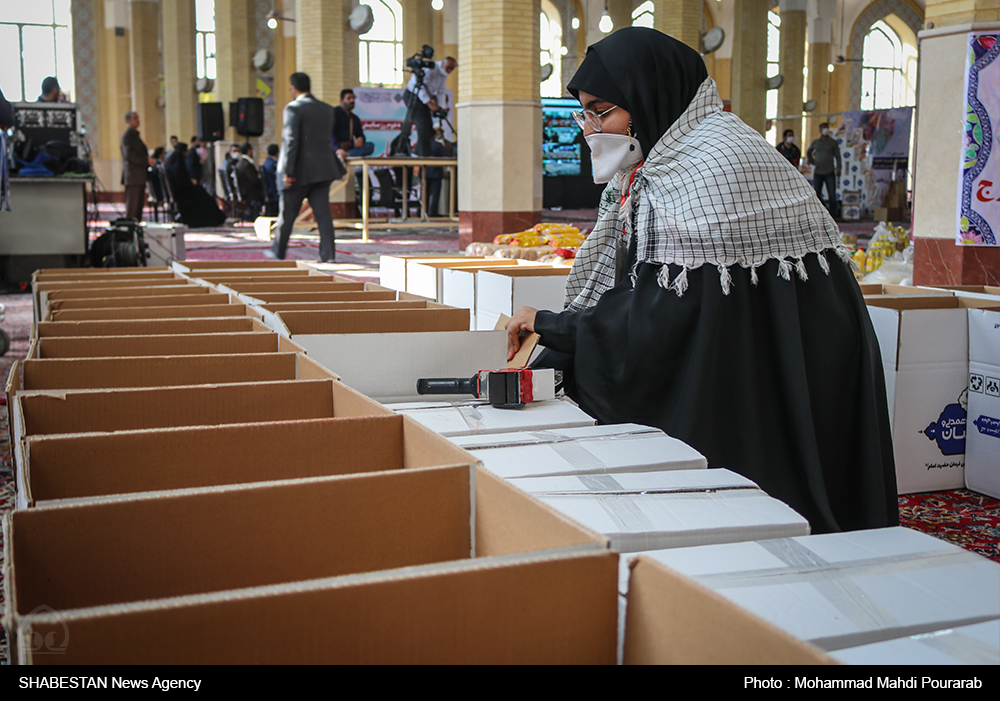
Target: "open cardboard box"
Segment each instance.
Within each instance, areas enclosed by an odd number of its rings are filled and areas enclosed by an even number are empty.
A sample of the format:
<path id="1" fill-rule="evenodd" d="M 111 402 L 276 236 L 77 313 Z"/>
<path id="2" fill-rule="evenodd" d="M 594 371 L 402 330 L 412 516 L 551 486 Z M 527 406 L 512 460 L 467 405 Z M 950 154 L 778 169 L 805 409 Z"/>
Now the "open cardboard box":
<path id="1" fill-rule="evenodd" d="M 522 305 L 544 310 L 561 311 L 564 306 L 565 289 L 570 267 L 518 266 L 507 270 L 484 270 L 477 273 L 476 310 L 476 329 L 493 329 L 501 315 L 511 316 Z"/>
<path id="2" fill-rule="evenodd" d="M 26 359 L 81 358 L 99 358 L 137 356 L 160 356 L 295 352 L 305 353 L 304 349 L 288 339 L 268 330 L 239 333 L 149 335 L 124 336 L 60 337 L 45 337 L 36 339 L 31 345 Z"/>
<path id="3" fill-rule="evenodd" d="M 298 582 L 309 588 L 328 578 L 330 586 L 353 581 L 338 578 L 395 570 L 397 575 L 432 574 L 444 563 L 462 563 L 452 571 L 475 571 L 500 561 L 513 562 L 538 555 L 606 553 L 607 540 L 569 521 L 475 465 L 463 465 L 189 490 L 16 511 L 5 520 L 5 542 L 8 625 L 41 610 L 55 612 L 113 606 L 119 615 L 136 603 L 135 611 L 162 603 L 171 606 L 205 600 L 205 595 L 226 592 L 225 599 L 241 599 L 256 592 L 230 591 Z M 597 617 L 608 638 L 603 644 L 607 662 L 614 661 L 616 608 L 616 556 L 610 555 L 601 568 L 597 610 L 577 609 L 577 618 Z M 345 606 L 348 617 L 366 611 L 380 618 L 390 609 Z M 339 640 L 344 633 L 313 610 L 311 617 L 322 620 L 328 637 Z M 563 580 L 560 589 L 591 588 L 591 583 Z M 505 596 L 495 590 L 491 608 L 506 609 Z M 137 647 L 126 638 L 119 639 L 121 653 Z M 530 641 L 518 639 L 511 646 L 531 645 Z M 82 652 L 100 652 L 80 643 Z M 447 600 L 450 592 L 446 589 L 437 593 Z M 460 619 L 472 615 L 471 611 L 455 615 Z"/>
<path id="4" fill-rule="evenodd" d="M 246 316 L 238 317 L 226 317 L 174 319 L 148 319 L 39 322 L 34 329 L 34 338 L 85 336 L 120 336 L 182 334 L 212 334 L 219 333 L 274 332 L 261 322 L 259 318 Z"/>
<path id="5" fill-rule="evenodd" d="M 382 401 L 415 400 L 417 379 L 431 377 L 468 377 L 481 370 L 506 367 L 506 333 L 502 331 L 474 332 L 468 330 L 468 310 L 449 308 L 428 301 L 428 309 L 403 310 L 283 311 L 268 318 L 278 332 L 304 347 L 309 356 L 328 367 L 335 367 L 345 383 L 366 395 Z"/>
<path id="6" fill-rule="evenodd" d="M 475 458 L 407 418 L 399 416 L 376 416 L 141 430 L 29 437 L 26 444 L 26 470 L 19 478 L 18 507 L 22 508 L 60 500 L 75 500 L 112 495 L 248 483 L 475 463 Z"/>
<path id="7" fill-rule="evenodd" d="M 264 271 L 305 269 L 313 270 L 306 261 L 286 260 L 238 260 L 236 261 L 173 261 L 171 267 L 175 272 L 186 274 L 195 273 L 199 275 L 208 271 Z"/>
<path id="8" fill-rule="evenodd" d="M 44 281 L 35 283 L 32 288 L 33 302 L 36 322 L 40 316 L 42 310 L 46 309 L 50 293 L 66 291 L 106 291 L 100 296 L 110 296 L 127 295 L 129 290 L 141 287 L 145 288 L 152 287 L 174 287 L 178 288 L 193 287 L 191 281 L 176 276 L 172 273 L 151 273 L 149 279 L 93 280 L 81 280 L 71 279 L 63 281 Z"/>
<path id="9" fill-rule="evenodd" d="M 235 304 L 187 305 L 139 307 L 120 307 L 97 309 L 75 309 L 52 311 L 51 321 L 119 320 L 134 319 L 183 319 L 192 318 L 242 316 L 256 317 L 256 312 L 245 304 Z"/>
<path id="10" fill-rule="evenodd" d="M 928 296 L 949 295 L 950 292 L 928 288 L 890 284 L 866 283 L 860 283 L 860 287 L 864 296 L 883 295 L 909 295 Z"/>
<path id="11" fill-rule="evenodd" d="M 486 556 L 472 563 L 460 562 L 385 572 L 115 607 L 115 612 L 98 609 L 35 615 L 23 618 L 19 634 L 26 664 L 509 664 L 615 664 L 615 606 L 607 591 L 608 574 L 619 556 L 611 551 L 534 557 L 527 555 L 514 561 Z M 31 651 L 35 640 L 53 640 L 53 650 Z"/>
<path id="12" fill-rule="evenodd" d="M 478 271 L 505 269 L 509 267 L 509 262 L 496 259 L 487 259 L 476 265 L 469 265 L 461 267 L 446 267 L 439 271 L 438 295 L 442 303 L 452 306 L 470 309 L 471 317 L 471 325 L 473 329 L 480 328 L 476 320 L 478 280 Z"/>
<path id="13" fill-rule="evenodd" d="M 70 310 L 95 310 L 102 309 L 180 306 L 221 305 L 230 304 L 229 295 L 211 291 L 207 293 L 194 293 L 190 294 L 186 292 L 173 295 L 147 295 L 131 297 L 109 297 L 55 300 L 48 299 L 47 307 L 40 320 L 52 320 L 53 313 Z"/>
<path id="14" fill-rule="evenodd" d="M 787 641 L 805 642 L 826 652 L 1000 618 L 1000 564 L 950 543 L 910 529 L 897 527 L 773 540 L 674 549 L 647 553 L 633 565 L 628 586 L 625 662 L 688 662 L 731 663 L 768 662 L 753 657 L 768 649 L 760 635 L 771 632 L 758 618 L 783 632 Z M 642 572 L 657 571 L 652 562 L 660 564 L 659 577 L 647 579 Z M 771 663 L 796 661 L 775 656 Z"/>
<path id="15" fill-rule="evenodd" d="M 416 294 L 439 302 L 443 301 L 443 287 L 442 282 L 445 269 L 481 268 L 487 265 L 492 268 L 518 267 L 518 261 L 507 259 L 495 259 L 490 261 L 480 260 L 468 260 L 423 261 L 414 259 L 407 261 L 406 291 L 412 294 Z"/>
<path id="16" fill-rule="evenodd" d="M 1000 307 L 1000 302 L 951 296 L 924 297 L 911 295 L 892 298 L 868 297 L 866 301 L 879 344 L 883 363 L 893 440 L 898 492 L 902 494 L 962 488 L 965 484 L 966 405 L 969 376 L 968 309 Z"/>
<path id="17" fill-rule="evenodd" d="M 76 278 L 137 276 L 152 273 L 170 272 L 170 268 L 165 266 L 158 267 L 134 268 L 47 268 L 35 270 L 32 276 L 32 282 L 52 278 Z"/>
<path id="18" fill-rule="evenodd" d="M 266 303 L 254 308 L 259 312 L 264 323 L 278 332 L 288 336 L 289 326 L 327 333 L 380 333 L 418 331 L 445 331 L 468 330 L 468 311 L 438 304 L 427 300 L 413 299 L 408 300 L 323 302 Z"/>
<path id="19" fill-rule="evenodd" d="M 268 303 L 311 302 L 366 301 L 390 301 L 398 299 L 398 293 L 391 290 L 360 290 L 356 291 L 330 292 L 257 292 L 253 296 L 243 295 L 248 303 L 256 305 Z"/>
<path id="20" fill-rule="evenodd" d="M 170 282 L 169 284 L 140 286 L 108 289 L 100 287 L 89 287 L 84 289 L 62 290 L 47 292 L 47 301 L 52 302 L 59 300 L 79 300 L 99 298 L 120 297 L 167 296 L 205 294 L 212 292 L 209 288 L 190 283 L 181 285 Z"/>
<path id="21" fill-rule="evenodd" d="M 968 411 L 966 427 L 966 455 L 965 476 L 966 486 L 970 489 L 1000 499 L 1000 310 L 970 309 L 968 313 L 969 337 L 969 378 Z"/>
<path id="22" fill-rule="evenodd" d="M 458 261 L 485 260 L 481 257 L 460 255 L 444 256 L 436 256 L 431 254 L 427 255 L 399 256 L 395 255 L 381 255 L 379 262 L 380 284 L 390 289 L 401 291 L 407 291 L 407 269 L 410 261 L 424 262 L 437 261 Z"/>
<path id="23" fill-rule="evenodd" d="M 959 296 L 983 299 L 996 299 L 1000 298 L 1000 286 L 970 285 L 957 285 L 953 286 L 943 286 L 925 287 L 920 289 L 925 289 L 949 292 Z"/>

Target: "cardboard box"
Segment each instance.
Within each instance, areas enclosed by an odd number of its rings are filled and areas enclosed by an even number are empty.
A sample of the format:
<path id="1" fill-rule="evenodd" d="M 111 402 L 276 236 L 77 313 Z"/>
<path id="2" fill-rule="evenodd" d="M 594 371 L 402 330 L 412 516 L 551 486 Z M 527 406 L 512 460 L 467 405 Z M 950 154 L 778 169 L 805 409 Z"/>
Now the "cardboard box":
<path id="1" fill-rule="evenodd" d="M 559 429 L 595 425 L 595 420 L 569 401 L 557 399 L 534 402 L 516 410 L 494 408 L 483 400 L 471 399 L 457 401 L 427 401 L 384 404 L 388 408 L 410 417 L 439 434 L 448 437 L 482 434 Z"/>
<path id="2" fill-rule="evenodd" d="M 158 267 L 152 266 L 143 268 L 48 268 L 35 270 L 32 276 L 32 281 L 37 282 L 45 279 L 70 278 L 109 277 L 132 276 L 151 273 L 170 272 L 170 267 Z"/>
<path id="3" fill-rule="evenodd" d="M 119 607 L 113 615 L 97 610 L 30 616 L 23 620 L 20 634 L 27 664 L 242 664 L 258 662 L 277 664 L 615 664 L 615 610 L 613 598 L 608 596 L 608 575 L 618 555 L 606 552 L 526 558 L 513 562 L 483 556 L 476 567 L 461 563 L 331 580 L 324 580 Z M 31 653 L 32 640 L 62 640 L 64 635 L 70 640 L 60 654 Z"/>
<path id="4" fill-rule="evenodd" d="M 425 255 L 403 256 L 381 255 L 379 268 L 380 276 L 380 284 L 386 288 L 401 291 L 407 291 L 407 267 L 410 261 L 426 262 L 435 261 L 455 261 L 484 260 L 480 257 L 460 255 L 444 256 Z"/>
<path id="5" fill-rule="evenodd" d="M 288 279 L 273 279 L 268 281 L 252 282 L 240 282 L 228 281 L 216 285 L 222 291 L 238 294 L 245 294 L 251 297 L 257 292 L 312 292 L 361 291 L 365 289 L 365 283 L 339 279 L 328 276 L 311 276 Z"/>
<path id="6" fill-rule="evenodd" d="M 47 612 L 118 605 L 164 599 L 418 567 L 431 574 L 439 564 L 460 561 L 473 570 L 481 558 L 515 559 L 542 554 L 603 552 L 607 550 L 607 540 L 569 521 L 485 471 L 463 465 L 197 489 L 148 495 L 111 497 L 72 505 L 49 506 L 13 512 L 6 519 L 5 550 L 8 621 L 15 622 L 44 606 Z M 602 577 L 611 648 L 613 656 L 615 576 L 609 569 Z"/>
<path id="7" fill-rule="evenodd" d="M 839 650 L 830 655 L 839 662 L 856 665 L 1000 665 L 1000 619 L 978 624 L 951 628 L 888 641 Z"/>
<path id="8" fill-rule="evenodd" d="M 874 295 L 885 295 L 889 296 L 896 295 L 939 296 L 950 296 L 951 292 L 944 290 L 940 290 L 923 287 L 919 287 L 889 284 L 865 283 L 861 283 L 860 286 L 863 295 L 866 297 Z"/>
<path id="9" fill-rule="evenodd" d="M 965 486 L 966 400 L 968 385 L 968 308 L 1000 307 L 1000 302 L 946 296 L 934 297 L 909 296 L 896 298 L 867 297 L 868 310 L 879 342 L 884 370 L 896 468 L 897 488 L 900 494 L 961 488 Z"/>
<path id="10" fill-rule="evenodd" d="M 1000 564 L 929 535 L 898 527 L 853 532 L 667 550 L 645 555 L 730 602 L 723 610 L 743 609 L 796 639 L 830 651 L 1000 618 Z M 732 634 L 724 628 L 712 631 L 702 622 L 700 636 L 707 648 Z M 632 609 L 638 566 L 633 568 L 629 589 L 628 623 L 650 612 Z M 677 627 L 673 635 L 684 641 L 691 631 Z M 632 632 L 627 630 L 626 661 Z"/>
<path id="11" fill-rule="evenodd" d="M 52 311 L 51 321 L 117 320 L 134 319 L 181 319 L 205 317 L 254 316 L 252 309 L 243 304 L 212 304 L 210 305 L 191 305 L 136 307 L 123 307 L 96 309 L 75 309 Z"/>
<path id="12" fill-rule="evenodd" d="M 834 664 L 834 660 L 814 645 L 797 639 L 752 613 L 733 604 L 709 589 L 646 556 L 631 559 L 631 579 L 628 591 L 623 664 L 632 665 L 756 665 L 797 664 L 801 665 Z"/>
<path id="13" fill-rule="evenodd" d="M 207 294 L 188 294 L 124 297 L 87 298 L 79 299 L 49 300 L 45 311 L 40 320 L 52 320 L 54 313 L 70 310 L 90 310 L 126 308 L 215 305 L 226 305 L 230 303 L 230 296 L 214 292 Z"/>
<path id="14" fill-rule="evenodd" d="M 184 224 L 143 222 L 143 236 L 147 249 L 147 261 L 159 265 L 169 265 L 176 260 L 183 261 L 186 257 L 185 235 L 187 228 Z"/>
<path id="15" fill-rule="evenodd" d="M 77 300 L 114 297 L 171 296 L 183 294 L 183 295 L 206 294 L 213 292 L 210 288 L 200 286 L 189 281 L 184 284 L 176 284 L 172 282 L 168 284 L 108 289 L 100 287 L 89 287 L 84 289 L 62 290 L 47 292 L 47 300 L 51 302 L 58 300 Z"/>
<path id="16" fill-rule="evenodd" d="M 492 259 L 479 265 L 472 265 L 465 267 L 447 267 L 440 270 L 439 283 L 439 296 L 442 303 L 457 307 L 468 308 L 471 313 L 471 325 L 473 329 L 479 328 L 476 319 L 478 280 L 478 272 L 484 270 L 494 270 L 507 268 L 510 264 L 494 265 Z"/>
<path id="17" fill-rule="evenodd" d="M 557 511 L 610 539 L 613 548 L 623 553 L 806 535 L 811 531 L 807 520 L 782 502 L 769 496 L 753 482 L 727 469 L 708 469 L 530 478 L 509 480 L 511 484 L 532 494 Z"/>
<path id="18" fill-rule="evenodd" d="M 391 290 L 379 291 L 361 290 L 363 291 L 329 292 L 262 292 L 256 293 L 252 296 L 244 296 L 250 304 L 258 305 L 268 303 L 364 301 L 392 301 L 397 300 L 397 293 Z"/>
<path id="19" fill-rule="evenodd" d="M 968 411 L 966 428 L 965 483 L 968 488 L 1000 499 L 1000 311 L 971 308 L 968 312 L 969 348 Z"/>
<path id="20" fill-rule="evenodd" d="M 564 304 L 565 288 L 570 268 L 566 267 L 553 268 L 520 266 L 509 270 L 481 271 L 477 273 L 476 314 L 477 329 L 493 329 L 501 315 L 511 316 L 520 306 L 528 306 L 543 310 L 562 311 Z"/>
<path id="21" fill-rule="evenodd" d="M 32 291 L 36 322 L 47 303 L 49 294 L 58 291 L 104 290 L 108 293 L 100 296 L 111 296 L 123 294 L 126 290 L 141 287 L 187 287 L 192 286 L 190 281 L 175 276 L 171 273 L 151 273 L 148 278 L 138 279 L 103 280 L 82 280 L 72 279 L 52 281 L 42 281 L 34 284 Z"/>
<path id="22" fill-rule="evenodd" d="M 75 500 L 112 495 L 361 473 L 474 463 L 474 457 L 401 415 L 371 417 L 337 418 L 128 431 L 37 436 L 27 439 L 25 452 L 27 468 L 19 478 L 18 507 L 23 508 L 57 500 Z"/>
<path id="23" fill-rule="evenodd" d="M 416 399 L 416 380 L 428 377 L 469 377 L 481 369 L 506 367 L 506 332 L 468 332 L 468 311 L 443 307 L 428 302 L 431 308 L 420 310 L 354 310 L 317 312 L 291 311 L 265 317 L 277 331 L 305 348 L 309 356 L 328 367 L 335 367 L 345 383 L 378 401 L 396 401 Z"/>
<path id="24" fill-rule="evenodd" d="M 964 285 L 948 286 L 926 287 L 920 289 L 928 289 L 949 292 L 959 296 L 991 300 L 1000 298 L 1000 286 Z"/>
<path id="25" fill-rule="evenodd" d="M 708 467 L 706 458 L 689 446 L 657 429 L 635 424 L 616 424 L 554 430 L 451 437 L 451 441 L 481 460 L 485 468 L 505 479 L 568 475 L 598 475 L 652 471 L 704 469 Z"/>
<path id="26" fill-rule="evenodd" d="M 407 262 L 407 268 L 406 291 L 412 294 L 416 294 L 439 302 L 443 302 L 443 275 L 445 269 L 480 268 L 484 266 L 484 260 L 460 260 L 430 261 L 411 260 Z M 489 267 L 493 268 L 518 267 L 517 261 L 496 259 L 489 262 Z"/>
<path id="27" fill-rule="evenodd" d="M 36 339 L 29 350 L 27 359 L 78 358 L 101 358 L 130 356 L 193 355 L 248 353 L 305 352 L 302 348 L 288 339 L 269 331 L 257 331 L 241 333 L 150 335 L 142 336 L 45 337 Z"/>
<path id="28" fill-rule="evenodd" d="M 266 271 L 296 269 L 311 269 L 306 261 L 286 260 L 241 260 L 239 261 L 175 261 L 170 265 L 173 271 L 184 274 L 201 273 L 208 271 L 243 271 L 247 270 L 260 271 Z"/>
<path id="29" fill-rule="evenodd" d="M 36 338 L 83 336 L 122 336 L 176 334 L 212 334 L 216 333 L 273 332 L 257 318 L 244 316 L 238 317 L 193 318 L 181 319 L 148 319 L 39 322 L 34 329 Z"/>
<path id="30" fill-rule="evenodd" d="M 895 222 L 903 220 L 903 209 L 898 207 L 881 207 L 874 210 L 874 220 L 878 222 Z"/>

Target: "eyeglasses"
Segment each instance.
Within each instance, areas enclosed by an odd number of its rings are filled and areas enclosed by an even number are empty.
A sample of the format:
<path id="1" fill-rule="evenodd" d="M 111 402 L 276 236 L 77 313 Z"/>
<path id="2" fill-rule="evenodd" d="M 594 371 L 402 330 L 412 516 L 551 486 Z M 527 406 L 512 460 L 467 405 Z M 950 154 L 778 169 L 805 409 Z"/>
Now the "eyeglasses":
<path id="1" fill-rule="evenodd" d="M 613 106 L 608 109 L 598 114 L 591 110 L 575 111 L 571 113 L 581 130 L 585 129 L 585 125 L 589 125 L 594 132 L 602 132 L 601 119 L 610 112 L 618 107 Z"/>

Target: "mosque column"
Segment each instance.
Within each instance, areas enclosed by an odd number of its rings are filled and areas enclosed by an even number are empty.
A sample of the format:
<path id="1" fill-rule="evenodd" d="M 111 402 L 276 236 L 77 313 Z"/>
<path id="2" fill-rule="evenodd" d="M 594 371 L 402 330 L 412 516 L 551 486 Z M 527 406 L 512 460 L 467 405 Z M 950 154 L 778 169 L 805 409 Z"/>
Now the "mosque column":
<path id="1" fill-rule="evenodd" d="M 806 13 L 806 0 L 781 0 L 779 7 L 781 21 L 780 34 L 779 71 L 784 77 L 784 81 L 778 92 L 778 115 L 798 115 L 802 112 L 804 83 L 802 70 L 805 63 L 805 43 L 807 22 Z M 802 118 L 798 118 L 779 121 L 776 126 L 779 140 L 786 129 L 793 129 L 800 147 L 805 141 L 805 137 L 802 133 Z"/>
<path id="2" fill-rule="evenodd" d="M 349 27 L 349 15 L 353 8 L 350 0 L 297 0 L 295 4 L 296 58 L 296 70 L 310 75 L 312 94 L 317 98 L 332 105 L 339 105 L 339 93 L 343 88 L 356 86 L 358 81 L 358 35 Z M 354 217 L 356 213 L 353 178 L 350 173 L 346 185 L 334 188 L 331 197 L 331 210 L 335 218 Z M 289 88 L 289 75 L 276 77 L 275 93 L 283 91 L 287 95 Z"/>
<path id="3" fill-rule="evenodd" d="M 128 27 L 128 6 L 125 0 L 112 0 L 95 7 L 95 15 L 100 14 L 104 29 L 97 31 L 99 64 L 98 141 L 99 146 L 94 165 L 96 174 L 111 191 L 124 192 L 121 184 L 122 162 L 120 147 L 120 139 L 126 128 L 124 117 L 132 108 Z"/>
<path id="4" fill-rule="evenodd" d="M 607 0 L 606 5 L 608 13 L 613 25 L 612 31 L 616 31 L 625 27 L 631 26 L 632 18 L 631 19 L 632 4 L 631 0 Z"/>
<path id="5" fill-rule="evenodd" d="M 436 13 L 431 6 L 429 0 L 401 0 L 403 20 L 403 48 L 404 58 L 419 52 L 424 44 L 431 45 L 435 50 L 434 60 L 442 60 L 446 55 L 440 52 L 440 47 L 434 45 L 434 17 Z"/>
<path id="6" fill-rule="evenodd" d="M 920 61 L 916 128 L 915 162 L 911 167 L 913 185 L 914 285 L 1000 285 L 1000 248 L 956 245 L 959 180 L 961 176 L 961 161 L 964 151 L 965 79 L 968 33 L 972 31 L 1000 34 L 1000 9 L 996 0 L 971 0 L 966 3 L 949 2 L 945 0 L 927 0 L 925 15 L 925 30 L 919 33 Z M 1000 228 L 999 222 L 992 222 L 995 231 Z M 999 130 L 993 125 L 995 135 Z"/>
<path id="7" fill-rule="evenodd" d="M 697 51 L 700 50 L 700 42 L 703 14 L 703 0 L 662 0 L 654 3 L 654 28 L 671 36 L 686 44 Z M 738 7 L 741 0 L 736 0 Z M 766 22 L 766 8 L 764 16 Z"/>
<path id="8" fill-rule="evenodd" d="M 165 145 L 167 141 L 164 131 L 163 108 L 160 103 L 161 85 L 159 42 L 159 8 L 157 0 L 129 0 L 129 47 L 131 62 L 131 82 L 132 106 L 140 115 L 143 140 L 150 149 Z"/>
<path id="9" fill-rule="evenodd" d="M 731 101 L 732 111 L 746 123 L 763 135 L 766 130 L 767 20 L 767 13 L 771 5 L 771 0 L 735 0 L 734 4 Z"/>
<path id="10" fill-rule="evenodd" d="M 816 100 L 817 105 L 813 112 L 822 116 L 806 118 L 801 137 L 803 156 L 808 145 L 819 136 L 819 125 L 830 118 L 826 115 L 830 108 L 830 79 L 829 66 L 832 60 L 832 20 L 836 4 L 830 0 L 818 0 L 817 5 L 817 15 L 809 20 L 808 35 L 809 40 L 808 57 L 808 81 L 806 95 L 806 100 Z"/>
<path id="11" fill-rule="evenodd" d="M 229 104 L 236 102 L 240 97 L 256 97 L 256 70 L 251 63 L 256 47 L 256 9 L 254 0 L 215 0 L 216 73 L 215 90 L 216 100 L 222 103 L 226 119 L 225 141 L 243 141 L 245 137 L 238 136 L 235 127 L 229 127 Z"/>
<path id="12" fill-rule="evenodd" d="M 175 135 L 185 143 L 197 129 L 196 57 L 195 0 L 163 0 L 160 4 L 162 22 L 164 91 L 165 103 L 165 132 L 166 136 Z"/>
<path id="13" fill-rule="evenodd" d="M 526 229 L 541 220 L 542 190 L 539 31 L 540 0 L 459 0 L 459 94 L 456 108 L 462 128 L 459 150 L 459 241 L 462 248 L 474 241 L 490 241 L 498 234 Z"/>
<path id="14" fill-rule="evenodd" d="M 275 7 L 286 19 L 278 20 L 277 25 L 272 31 L 272 41 L 275 63 L 272 72 L 274 76 L 273 96 L 274 104 L 274 129 L 275 143 L 280 144 L 283 125 L 283 110 L 290 100 L 288 85 L 290 75 L 296 71 L 296 43 L 295 0 L 276 0 Z"/>

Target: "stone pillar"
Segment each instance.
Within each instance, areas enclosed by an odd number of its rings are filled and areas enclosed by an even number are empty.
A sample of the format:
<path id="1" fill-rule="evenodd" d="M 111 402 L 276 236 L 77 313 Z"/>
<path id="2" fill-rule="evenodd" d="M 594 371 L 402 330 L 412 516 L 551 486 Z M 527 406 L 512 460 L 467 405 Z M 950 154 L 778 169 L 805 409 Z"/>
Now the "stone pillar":
<path id="1" fill-rule="evenodd" d="M 289 76 L 296 71 L 296 21 L 278 20 L 277 26 L 273 31 L 273 49 L 275 56 L 275 64 L 272 71 L 274 76 L 274 112 L 275 124 L 274 129 L 275 141 L 280 147 L 283 124 L 283 110 L 290 100 L 289 87 Z M 295 0 L 278 0 L 275 4 L 277 9 L 281 11 L 283 16 L 295 20 Z"/>
<path id="2" fill-rule="evenodd" d="M 540 71 L 538 56 L 540 0 L 459 0 L 459 92 L 457 111 L 462 125 L 459 165 L 460 246 L 464 247 L 473 241 L 488 241 L 500 233 L 521 231 L 540 221 L 542 202 Z"/>
<path id="3" fill-rule="evenodd" d="M 607 0 L 606 5 L 610 19 L 612 20 L 613 26 L 612 32 L 631 26 L 632 18 L 631 20 L 632 4 L 631 0 Z"/>
<path id="4" fill-rule="evenodd" d="M 163 69 L 165 93 L 165 106 L 166 136 L 175 135 L 184 143 L 197 131 L 196 51 L 195 0 L 161 0 L 163 46 Z"/>
<path id="5" fill-rule="evenodd" d="M 447 55 L 441 52 L 441 47 L 434 45 L 434 15 L 438 13 L 432 9 L 428 0 L 402 0 L 403 26 L 403 48 L 404 58 L 411 56 L 421 50 L 424 44 L 431 45 L 435 50 L 434 60 L 441 60 Z"/>
<path id="6" fill-rule="evenodd" d="M 803 157 L 808 146 L 819 135 L 819 124 L 829 121 L 827 114 L 830 110 L 830 74 L 828 68 L 832 59 L 831 34 L 831 24 L 828 18 L 817 16 L 809 21 L 808 80 L 806 100 L 816 100 L 817 105 L 813 112 L 821 117 L 808 117 L 805 121 L 804 132 L 802 136 L 802 145 Z"/>
<path id="7" fill-rule="evenodd" d="M 961 157 L 964 149 L 963 120 L 966 102 L 964 91 L 967 35 L 970 30 L 1000 33 L 996 0 L 975 0 L 961 4 L 939 0 L 927 0 L 924 31 L 920 33 L 919 105 L 916 114 L 916 138 L 913 189 L 914 285 L 948 284 L 981 285 L 1000 285 L 1000 247 L 956 246 L 958 196 Z"/>
<path id="8" fill-rule="evenodd" d="M 256 71 L 252 64 L 252 57 L 256 50 L 255 0 L 215 0 L 216 72 L 215 91 L 216 99 L 222 103 L 227 126 L 229 122 L 229 105 L 241 97 L 256 97 Z M 229 141 L 243 141 L 246 137 L 239 136 L 234 127 L 226 126 L 225 139 Z"/>
<path id="9" fill-rule="evenodd" d="M 119 193 L 124 191 L 121 183 L 122 163 L 120 140 L 126 128 L 124 118 L 126 113 L 132 109 L 128 20 L 128 7 L 125 0 L 114 0 L 99 5 L 94 8 L 103 15 L 103 29 L 98 32 L 99 76 L 99 149 L 95 159 L 95 172 L 108 190 Z M 145 132 L 145 128 L 141 124 L 140 131 Z"/>
<path id="10" fill-rule="evenodd" d="M 770 6 L 770 0 L 734 0 L 734 19 L 731 98 L 733 112 L 747 124 L 761 133 L 765 133 L 766 117 L 767 12 Z"/>
<path id="11" fill-rule="evenodd" d="M 780 40 L 779 71 L 784 77 L 784 82 L 778 93 L 778 115 L 800 115 L 803 103 L 803 67 L 805 63 L 806 16 L 806 0 L 782 0 L 780 4 L 781 27 Z M 793 129 L 801 149 L 805 138 L 802 132 L 802 117 L 798 118 L 778 121 L 776 125 L 778 141 L 782 139 L 783 132 L 787 129 Z"/>
<path id="12" fill-rule="evenodd" d="M 161 76 L 159 42 L 159 8 L 157 0 L 129 0 L 129 46 L 131 61 L 131 80 L 132 108 L 140 113 L 141 129 L 144 141 L 150 149 L 167 144 L 167 139 L 164 133 L 163 108 L 161 104 Z"/>
<path id="13" fill-rule="evenodd" d="M 353 6 L 350 0 L 297 0 L 295 4 L 296 22 L 296 70 L 308 74 L 311 80 L 311 91 L 315 97 L 332 105 L 338 105 L 341 88 L 356 86 L 358 81 L 358 36 L 349 28 L 348 19 Z M 335 218 L 354 217 L 356 213 L 353 179 L 349 176 L 347 185 L 340 188 L 332 195 L 331 210 Z M 275 92 L 283 91 L 288 94 L 289 76 L 280 76 L 276 79 Z"/>
<path id="14" fill-rule="evenodd" d="M 695 50 L 700 50 L 700 40 L 702 24 L 703 8 L 703 0 L 661 0 L 654 4 L 654 28 L 671 36 L 683 42 Z M 765 7 L 764 19 L 766 23 L 766 5 L 762 4 L 761 7 Z M 766 42 L 762 42 L 766 53 Z M 738 7 L 741 0 L 736 0 Z"/>

